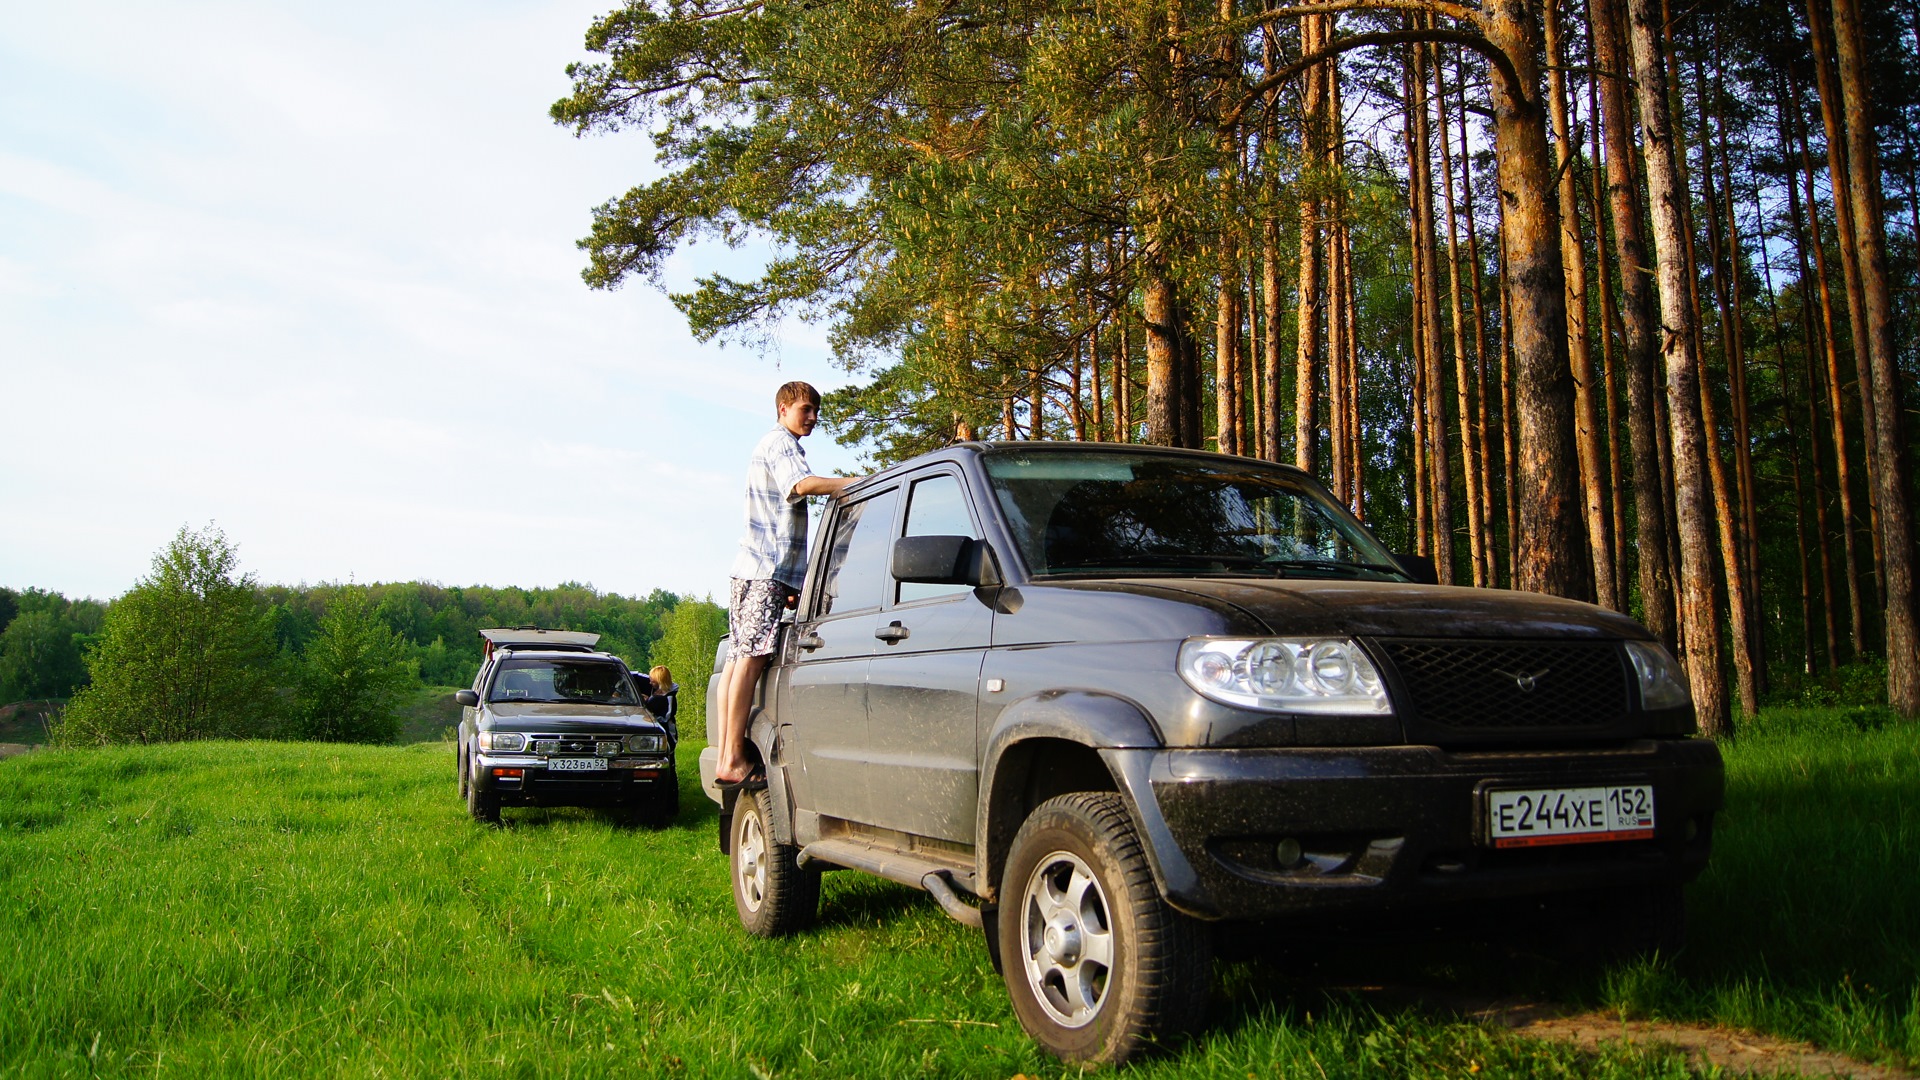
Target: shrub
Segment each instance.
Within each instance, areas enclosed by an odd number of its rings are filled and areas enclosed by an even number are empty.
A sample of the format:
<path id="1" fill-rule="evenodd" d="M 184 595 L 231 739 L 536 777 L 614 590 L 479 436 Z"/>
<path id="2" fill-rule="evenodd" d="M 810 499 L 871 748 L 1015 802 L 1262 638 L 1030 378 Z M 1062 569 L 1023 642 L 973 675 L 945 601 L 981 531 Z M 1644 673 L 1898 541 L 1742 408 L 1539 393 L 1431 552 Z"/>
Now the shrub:
<path id="1" fill-rule="evenodd" d="M 279 710 L 274 675 L 276 651 L 271 616 L 250 575 L 236 576 L 237 552 L 221 531 L 211 525 L 198 533 L 182 528 L 173 541 L 153 559 L 152 573 L 107 610 L 97 646 L 85 659 L 92 683 L 75 694 L 53 736 L 66 745 L 176 741 L 189 739 L 246 737 L 269 732 Z"/>
<path id="2" fill-rule="evenodd" d="M 410 699 L 417 684 L 417 663 L 408 659 L 408 645 L 379 616 L 366 587 L 342 586 L 333 593 L 319 622 L 317 634 L 307 645 L 299 673 L 296 712 L 296 733 L 303 738 L 328 741 L 392 743 L 401 728 L 401 709 Z"/>

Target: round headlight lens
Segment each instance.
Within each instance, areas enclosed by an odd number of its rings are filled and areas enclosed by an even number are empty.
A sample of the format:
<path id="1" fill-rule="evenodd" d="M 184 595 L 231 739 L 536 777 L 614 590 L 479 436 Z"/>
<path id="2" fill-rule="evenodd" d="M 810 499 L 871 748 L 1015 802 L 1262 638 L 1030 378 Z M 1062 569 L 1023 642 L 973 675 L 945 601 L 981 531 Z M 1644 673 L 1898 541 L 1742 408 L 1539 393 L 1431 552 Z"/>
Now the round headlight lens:
<path id="1" fill-rule="evenodd" d="M 1182 644 L 1177 665 L 1183 679 L 1201 695 L 1226 704 L 1266 710 L 1327 714 L 1361 714 L 1390 715 L 1393 711 L 1376 668 L 1358 643 L 1348 638 L 1192 638 Z"/>

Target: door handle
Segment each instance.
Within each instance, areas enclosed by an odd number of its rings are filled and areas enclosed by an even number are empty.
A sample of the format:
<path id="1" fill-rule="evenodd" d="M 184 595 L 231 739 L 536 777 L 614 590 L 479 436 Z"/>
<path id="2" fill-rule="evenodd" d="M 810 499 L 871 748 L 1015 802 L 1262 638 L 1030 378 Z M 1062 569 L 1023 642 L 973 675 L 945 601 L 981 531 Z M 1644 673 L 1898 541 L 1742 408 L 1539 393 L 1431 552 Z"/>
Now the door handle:
<path id="1" fill-rule="evenodd" d="M 796 643 L 799 648 L 806 651 L 813 651 L 824 646 L 824 641 L 817 633 L 809 632 L 798 639 Z"/>
<path id="2" fill-rule="evenodd" d="M 877 639 L 893 644 L 910 637 L 910 630 L 897 620 L 875 630 L 874 635 Z"/>

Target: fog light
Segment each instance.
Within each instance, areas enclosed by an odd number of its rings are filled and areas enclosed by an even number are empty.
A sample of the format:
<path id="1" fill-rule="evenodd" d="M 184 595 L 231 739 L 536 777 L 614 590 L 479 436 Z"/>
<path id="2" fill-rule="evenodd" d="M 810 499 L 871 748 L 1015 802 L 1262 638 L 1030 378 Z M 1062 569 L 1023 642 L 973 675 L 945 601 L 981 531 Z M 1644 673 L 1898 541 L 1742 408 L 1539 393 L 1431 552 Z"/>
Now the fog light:
<path id="1" fill-rule="evenodd" d="M 1303 853 L 1302 846 L 1299 841 L 1293 838 L 1285 838 L 1278 842 L 1275 849 L 1275 854 L 1281 869 L 1290 869 L 1295 867 L 1300 863 Z"/>

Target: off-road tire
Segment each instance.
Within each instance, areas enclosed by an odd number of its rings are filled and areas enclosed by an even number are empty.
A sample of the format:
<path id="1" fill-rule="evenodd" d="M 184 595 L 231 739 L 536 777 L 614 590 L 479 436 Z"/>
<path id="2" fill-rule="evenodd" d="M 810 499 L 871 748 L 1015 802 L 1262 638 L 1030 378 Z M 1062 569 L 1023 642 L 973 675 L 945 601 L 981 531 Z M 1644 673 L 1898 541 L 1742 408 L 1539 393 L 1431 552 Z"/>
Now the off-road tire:
<path id="1" fill-rule="evenodd" d="M 1206 925 L 1171 908 L 1160 895 L 1141 843 L 1121 796 L 1108 792 L 1080 792 L 1057 797 L 1042 804 L 1027 818 L 1012 842 L 1000 891 L 999 929 L 1003 976 L 1016 1014 L 1029 1035 L 1046 1051 L 1064 1060 L 1116 1064 L 1176 1043 L 1202 1026 L 1211 979 L 1211 933 Z"/>
<path id="2" fill-rule="evenodd" d="M 499 793 L 486 790 L 473 777 L 467 780 L 467 800 L 469 811 L 474 820 L 488 824 L 498 825 L 501 820 Z"/>
<path id="3" fill-rule="evenodd" d="M 459 795 L 463 800 L 467 798 L 470 780 L 468 770 L 469 766 L 466 752 L 463 746 L 456 754 L 456 762 L 457 780 Z"/>
<path id="4" fill-rule="evenodd" d="M 780 937 L 812 926 L 819 912 L 820 872 L 797 866 L 795 845 L 777 842 L 771 830 L 771 796 L 765 787 L 738 794 L 732 817 L 729 853 L 729 873 L 736 911 L 745 930 L 759 937 Z"/>

